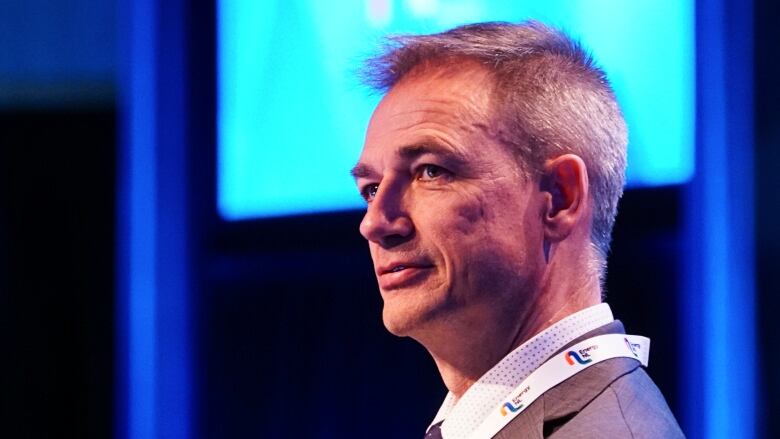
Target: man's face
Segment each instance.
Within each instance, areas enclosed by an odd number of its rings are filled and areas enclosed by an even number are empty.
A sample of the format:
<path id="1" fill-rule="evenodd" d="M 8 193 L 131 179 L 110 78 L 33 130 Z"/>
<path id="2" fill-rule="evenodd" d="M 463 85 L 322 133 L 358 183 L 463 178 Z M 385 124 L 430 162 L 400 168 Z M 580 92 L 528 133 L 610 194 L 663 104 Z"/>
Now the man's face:
<path id="1" fill-rule="evenodd" d="M 537 289 L 543 262 L 542 201 L 533 181 L 524 177 L 512 153 L 490 137 L 490 76 L 477 65 L 457 73 L 444 75 L 428 72 L 401 81 L 383 99 L 372 116 L 360 161 L 353 171 L 360 191 L 369 204 L 359 230 L 368 242 L 384 304 L 383 317 L 386 326 L 393 334 L 413 336 L 421 331 L 435 331 L 444 323 L 477 329 L 487 322 L 498 325 L 505 321 L 515 321 Z"/>

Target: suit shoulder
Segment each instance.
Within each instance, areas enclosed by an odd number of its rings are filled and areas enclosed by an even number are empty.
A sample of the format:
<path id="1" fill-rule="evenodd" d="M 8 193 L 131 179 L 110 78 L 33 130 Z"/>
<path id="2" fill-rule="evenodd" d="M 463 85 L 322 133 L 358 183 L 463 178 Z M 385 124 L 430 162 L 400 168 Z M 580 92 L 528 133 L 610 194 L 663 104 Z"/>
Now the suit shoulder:
<path id="1" fill-rule="evenodd" d="M 663 395 L 644 369 L 640 367 L 621 377 L 610 385 L 609 389 L 614 395 L 618 403 L 623 417 L 634 438 L 685 438 Z"/>
<path id="2" fill-rule="evenodd" d="M 632 371 L 616 379 L 578 412 L 567 419 L 556 419 L 544 424 L 545 437 L 556 438 L 584 438 L 591 437 L 647 439 L 685 438 L 660 391 L 642 368 L 637 368 Z"/>

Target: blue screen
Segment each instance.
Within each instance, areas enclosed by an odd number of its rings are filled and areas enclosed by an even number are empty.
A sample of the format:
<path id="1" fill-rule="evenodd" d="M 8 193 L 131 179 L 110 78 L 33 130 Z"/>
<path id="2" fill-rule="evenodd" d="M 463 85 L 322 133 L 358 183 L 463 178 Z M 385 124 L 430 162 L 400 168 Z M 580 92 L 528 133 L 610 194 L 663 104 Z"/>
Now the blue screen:
<path id="1" fill-rule="evenodd" d="M 563 29 L 591 50 L 612 81 L 629 126 L 628 186 L 674 185 L 689 180 L 694 171 L 694 9 L 693 0 L 656 0 L 651 2 L 546 0 L 531 1 L 505 0 L 359 0 L 328 2 L 309 0 L 223 0 L 218 2 L 218 210 L 224 219 L 235 220 L 360 208 L 363 204 L 348 172 L 360 154 L 365 129 L 372 111 L 380 98 L 361 85 L 355 73 L 363 59 L 375 52 L 383 36 L 396 33 L 428 33 L 442 31 L 460 24 L 482 21 L 517 21 L 533 18 Z"/>

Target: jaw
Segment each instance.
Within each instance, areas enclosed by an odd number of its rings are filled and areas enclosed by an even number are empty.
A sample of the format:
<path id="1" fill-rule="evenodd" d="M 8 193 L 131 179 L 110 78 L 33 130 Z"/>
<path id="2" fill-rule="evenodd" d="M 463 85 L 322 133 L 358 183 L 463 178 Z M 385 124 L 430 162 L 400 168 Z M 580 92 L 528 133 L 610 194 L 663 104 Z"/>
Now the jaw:
<path id="1" fill-rule="evenodd" d="M 384 304 L 383 309 L 383 322 L 388 331 L 397 336 L 408 336 L 417 339 L 419 334 L 426 333 L 442 319 L 446 313 L 448 296 L 445 290 L 440 289 L 437 285 L 422 285 L 414 288 L 402 288 L 389 291 L 381 291 Z"/>

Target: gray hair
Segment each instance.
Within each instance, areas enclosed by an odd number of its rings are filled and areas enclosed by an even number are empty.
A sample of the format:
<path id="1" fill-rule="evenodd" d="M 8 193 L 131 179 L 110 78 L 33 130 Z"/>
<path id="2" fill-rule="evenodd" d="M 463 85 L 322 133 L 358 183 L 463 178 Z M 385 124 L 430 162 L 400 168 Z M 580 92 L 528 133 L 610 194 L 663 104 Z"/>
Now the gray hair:
<path id="1" fill-rule="evenodd" d="M 623 191 L 626 164 L 627 128 L 613 91 L 605 75 L 582 46 L 562 32 L 534 20 L 517 24 L 494 22 L 464 25 L 439 34 L 391 36 L 381 54 L 366 61 L 361 73 L 365 83 L 381 92 L 386 92 L 412 71 L 431 66 L 458 66 L 457 62 L 469 59 L 477 61 L 490 71 L 493 77 L 496 121 L 495 137 L 515 150 L 521 168 L 527 175 L 540 172 L 545 160 L 567 153 L 579 155 L 587 166 L 594 209 L 590 246 L 596 251 L 598 275 L 603 278 L 618 203 Z"/>

